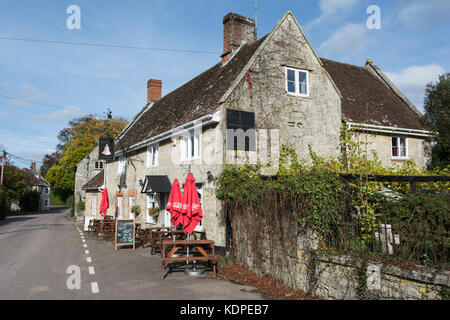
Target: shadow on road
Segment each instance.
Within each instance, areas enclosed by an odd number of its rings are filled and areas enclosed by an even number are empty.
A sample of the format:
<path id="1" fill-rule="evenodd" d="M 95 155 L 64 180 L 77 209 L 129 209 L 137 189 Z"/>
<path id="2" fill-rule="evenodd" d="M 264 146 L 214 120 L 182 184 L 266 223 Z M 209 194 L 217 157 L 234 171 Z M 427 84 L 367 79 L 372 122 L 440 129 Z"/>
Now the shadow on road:
<path id="1" fill-rule="evenodd" d="M 0 227 L 9 223 L 19 222 L 34 219 L 41 215 L 46 214 L 58 214 L 70 208 L 63 206 L 53 206 L 48 210 L 36 212 L 23 212 L 16 214 L 18 215 L 13 215 L 7 216 L 5 220 L 0 220 Z"/>

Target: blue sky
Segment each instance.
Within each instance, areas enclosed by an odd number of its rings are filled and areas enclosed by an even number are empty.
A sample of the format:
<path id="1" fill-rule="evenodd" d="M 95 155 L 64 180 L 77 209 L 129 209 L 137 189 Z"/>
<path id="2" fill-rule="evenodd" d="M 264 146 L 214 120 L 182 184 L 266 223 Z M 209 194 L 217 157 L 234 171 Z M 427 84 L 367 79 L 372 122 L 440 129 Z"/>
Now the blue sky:
<path id="1" fill-rule="evenodd" d="M 146 83 L 149 78 L 162 79 L 164 96 L 219 61 L 223 45 L 223 31 L 222 18 L 230 11 L 254 18 L 254 0 L 231 0 L 227 1 L 203 0 L 182 1 L 178 0 L 0 0 L 0 37 L 36 39 L 43 40 L 208 51 L 216 54 L 157 51 L 117 48 L 67 45 L 0 39 L 0 95 L 59 107 L 46 106 L 0 97 L 0 149 L 30 160 L 41 161 L 44 154 L 53 152 L 57 143 L 57 134 L 71 119 L 90 113 L 103 117 L 107 107 L 111 109 L 114 115 L 131 119 L 146 104 Z M 450 1 L 446 0 L 346 0 L 290 1 L 258 0 L 258 37 L 269 33 L 286 11 L 291 10 L 299 22 L 318 56 L 361 66 L 370 57 L 393 81 L 418 108 L 422 111 L 425 83 L 437 81 L 439 75 L 450 71 Z M 381 16 L 381 29 L 370 30 L 365 23 L 369 17 L 366 9 L 371 5 L 379 5 Z M 81 29 L 67 29 L 66 22 L 70 15 L 65 10 L 71 5 L 78 5 L 81 11 Z M 17 166 L 28 166 L 16 161 Z"/>

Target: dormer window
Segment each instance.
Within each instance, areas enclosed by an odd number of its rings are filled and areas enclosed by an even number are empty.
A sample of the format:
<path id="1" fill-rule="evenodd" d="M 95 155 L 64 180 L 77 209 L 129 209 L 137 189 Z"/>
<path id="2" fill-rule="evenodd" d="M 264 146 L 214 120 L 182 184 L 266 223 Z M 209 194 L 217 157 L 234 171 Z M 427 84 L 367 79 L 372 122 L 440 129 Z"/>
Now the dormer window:
<path id="1" fill-rule="evenodd" d="M 200 157 L 200 134 L 196 133 L 195 134 L 192 130 L 189 134 L 180 137 L 180 158 L 182 162 L 184 161 L 188 161 L 196 159 Z"/>
<path id="2" fill-rule="evenodd" d="M 309 96 L 309 71 L 286 67 L 286 90 L 288 94 L 305 97 Z"/>
<path id="3" fill-rule="evenodd" d="M 158 165 L 158 158 L 159 148 L 158 144 L 156 144 L 147 147 L 147 158 L 146 165 L 147 163 L 147 168 L 157 167 Z"/>
<path id="4" fill-rule="evenodd" d="M 126 160 L 125 156 L 121 156 L 119 157 L 118 166 L 118 176 L 121 176 L 125 174 L 126 166 Z"/>
<path id="5" fill-rule="evenodd" d="M 95 161 L 95 170 L 102 170 L 104 167 L 104 162 L 102 161 Z"/>

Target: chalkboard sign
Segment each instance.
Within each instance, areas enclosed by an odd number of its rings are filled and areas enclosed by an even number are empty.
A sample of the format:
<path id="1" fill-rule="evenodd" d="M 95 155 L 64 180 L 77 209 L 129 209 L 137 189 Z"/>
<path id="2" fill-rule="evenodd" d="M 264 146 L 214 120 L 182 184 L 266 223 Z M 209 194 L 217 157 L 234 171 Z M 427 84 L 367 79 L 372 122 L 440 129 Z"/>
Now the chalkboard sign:
<path id="1" fill-rule="evenodd" d="M 133 219 L 117 219 L 115 223 L 115 232 L 114 243 L 115 249 L 116 251 L 118 246 L 127 245 L 133 245 L 133 249 L 135 249 L 135 220 Z"/>

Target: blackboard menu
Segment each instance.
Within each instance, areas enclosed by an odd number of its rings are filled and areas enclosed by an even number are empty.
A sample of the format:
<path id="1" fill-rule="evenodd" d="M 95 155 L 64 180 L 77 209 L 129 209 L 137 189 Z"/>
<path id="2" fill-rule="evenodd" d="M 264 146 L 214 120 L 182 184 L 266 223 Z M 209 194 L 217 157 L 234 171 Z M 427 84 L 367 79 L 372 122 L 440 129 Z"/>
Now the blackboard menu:
<path id="1" fill-rule="evenodd" d="M 135 220 L 133 219 L 117 219 L 116 221 L 115 236 L 115 250 L 117 250 L 117 246 L 126 245 L 133 245 L 133 248 L 135 248 Z"/>

